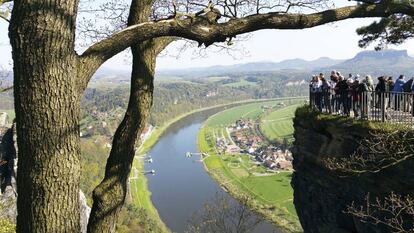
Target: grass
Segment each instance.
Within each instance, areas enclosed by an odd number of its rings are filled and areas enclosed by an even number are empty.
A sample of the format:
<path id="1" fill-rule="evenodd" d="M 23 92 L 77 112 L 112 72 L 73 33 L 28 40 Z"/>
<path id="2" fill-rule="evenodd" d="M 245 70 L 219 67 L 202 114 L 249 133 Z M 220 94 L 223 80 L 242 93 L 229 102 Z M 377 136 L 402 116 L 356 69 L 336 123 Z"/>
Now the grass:
<path id="1" fill-rule="evenodd" d="M 269 140 L 282 139 L 286 138 L 291 139 L 293 134 L 293 123 L 292 119 L 294 116 L 296 109 L 302 105 L 296 103 L 295 105 L 291 105 L 281 109 L 274 111 L 267 115 L 262 118 L 262 122 L 260 125 L 260 130 Z"/>
<path id="2" fill-rule="evenodd" d="M 282 172 L 275 174 L 268 174 L 259 176 L 258 173 L 264 174 L 266 169 L 262 166 L 258 166 L 252 163 L 248 155 L 217 155 L 215 152 L 215 135 L 221 135 L 223 131 L 224 126 L 228 125 L 243 117 L 258 118 L 263 112 L 262 105 L 274 105 L 278 103 L 277 101 L 270 101 L 266 102 L 248 104 L 232 108 L 218 113 L 212 116 L 208 119 L 200 130 L 198 136 L 198 146 L 200 151 L 210 154 L 204 161 L 206 167 L 213 178 L 228 190 L 234 197 L 248 196 L 253 198 L 249 202 L 250 207 L 254 209 L 270 220 L 274 222 L 288 232 L 301 232 L 302 230 L 293 203 L 293 190 L 290 184 L 291 176 L 291 172 Z M 288 136 L 292 134 L 293 130 L 291 126 L 292 119 L 295 109 L 299 106 L 298 101 L 292 101 L 290 106 L 276 110 L 266 115 L 265 119 L 274 119 L 278 124 L 273 123 L 268 125 L 276 125 L 274 131 L 281 130 L 280 136 Z"/>
<path id="3" fill-rule="evenodd" d="M 253 103 L 244 105 L 236 107 L 231 108 L 227 110 L 221 112 L 210 117 L 206 123 L 208 127 L 219 127 L 224 125 L 228 125 L 233 123 L 237 120 L 241 118 L 249 118 L 254 119 L 258 117 L 259 115 L 263 113 L 263 111 L 261 107 L 264 105 L 277 105 L 275 104 L 282 102 L 280 101 L 265 101 L 267 102 Z"/>

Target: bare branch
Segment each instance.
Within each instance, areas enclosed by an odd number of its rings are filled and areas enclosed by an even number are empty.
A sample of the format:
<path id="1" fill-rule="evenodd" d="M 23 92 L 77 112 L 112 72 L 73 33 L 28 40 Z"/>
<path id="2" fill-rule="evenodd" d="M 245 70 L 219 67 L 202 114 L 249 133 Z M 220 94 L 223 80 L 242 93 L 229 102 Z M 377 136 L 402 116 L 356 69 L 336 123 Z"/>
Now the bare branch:
<path id="1" fill-rule="evenodd" d="M 382 198 L 376 197 L 371 203 L 370 193 L 365 197 L 366 204 L 358 207 L 354 202 L 343 212 L 350 214 L 355 217 L 360 221 L 364 223 L 369 223 L 378 226 L 384 227 L 391 232 L 400 233 L 414 233 L 414 227 L 413 221 L 414 217 L 414 199 L 408 195 L 406 196 L 396 194 L 392 192 L 389 196 Z"/>
<path id="2" fill-rule="evenodd" d="M 323 162 L 327 168 L 347 174 L 354 175 L 364 173 L 376 173 L 381 171 L 386 168 L 393 166 L 413 156 L 414 152 L 414 143 L 413 132 L 410 130 L 397 130 L 392 132 L 385 131 L 375 132 L 371 132 L 369 137 L 361 140 L 358 147 L 353 154 L 344 157 L 336 158 L 326 158 Z"/>

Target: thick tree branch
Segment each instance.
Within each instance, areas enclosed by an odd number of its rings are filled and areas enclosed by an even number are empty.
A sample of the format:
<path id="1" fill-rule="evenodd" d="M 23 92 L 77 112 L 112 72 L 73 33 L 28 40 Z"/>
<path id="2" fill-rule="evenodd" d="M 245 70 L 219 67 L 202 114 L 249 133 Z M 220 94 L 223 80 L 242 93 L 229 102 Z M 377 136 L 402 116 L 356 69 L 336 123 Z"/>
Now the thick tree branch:
<path id="1" fill-rule="evenodd" d="M 236 35 L 264 29 L 301 29 L 313 27 L 331 22 L 354 18 L 377 17 L 384 17 L 398 13 L 409 15 L 414 15 L 414 7 L 407 3 L 394 3 L 369 4 L 365 4 L 345 7 L 309 14 L 284 14 L 276 13 L 256 14 L 241 18 L 233 19 L 224 23 L 213 22 L 202 15 L 195 18 L 170 18 L 157 21 L 146 22 L 131 26 L 114 34 L 108 38 L 96 43 L 87 49 L 81 56 L 81 61 L 93 72 L 105 61 L 135 43 L 157 37 L 166 36 L 175 36 L 197 41 L 201 44 L 208 46 L 215 42 L 223 42 L 228 38 Z"/>

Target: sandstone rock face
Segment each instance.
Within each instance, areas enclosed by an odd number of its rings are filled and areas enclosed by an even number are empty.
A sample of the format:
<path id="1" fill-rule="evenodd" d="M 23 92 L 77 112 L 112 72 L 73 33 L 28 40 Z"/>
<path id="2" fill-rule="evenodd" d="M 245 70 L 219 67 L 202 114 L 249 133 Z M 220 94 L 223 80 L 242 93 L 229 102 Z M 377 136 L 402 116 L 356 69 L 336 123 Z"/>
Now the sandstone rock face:
<path id="1" fill-rule="evenodd" d="M 16 148 L 12 138 L 15 138 L 15 132 L 13 132 L 13 128 L 9 128 L 7 121 L 8 117 L 6 113 L 0 113 L 0 162 L 2 163 L 0 167 L 0 185 L 1 189 L 0 194 L 0 218 L 9 220 L 14 223 L 16 219 L 17 213 L 16 203 L 17 199 L 16 186 L 15 176 L 12 176 L 10 181 L 6 179 L 6 175 L 8 167 L 8 164 L 10 156 L 9 154 L 11 149 Z M 12 171 L 16 168 L 12 166 Z M 14 155 L 11 156 L 14 157 Z"/>
<path id="2" fill-rule="evenodd" d="M 85 196 L 83 192 L 81 190 L 79 194 L 80 196 L 79 200 L 80 208 L 80 217 L 81 231 L 82 233 L 86 233 L 87 231 L 87 226 L 91 210 L 91 208 L 87 205 L 87 201 Z"/>
<path id="3" fill-rule="evenodd" d="M 414 196 L 414 159 L 409 159 L 375 173 L 365 173 L 358 175 L 345 176 L 336 171 L 328 169 L 323 162 L 327 157 L 347 157 L 354 151 L 363 137 L 368 137 L 370 129 L 366 124 L 356 124 L 351 120 L 346 120 L 342 118 L 329 117 L 321 118 L 316 114 L 303 111 L 298 111 L 294 120 L 295 140 L 293 149 L 294 165 L 295 170 L 292 180 L 292 185 L 294 189 L 294 203 L 303 228 L 305 232 L 350 233 L 359 232 L 364 233 L 391 232 L 383 227 L 361 222 L 357 219 L 343 212 L 354 202 L 358 205 L 364 205 L 367 194 L 380 198 L 389 195 L 392 191 L 404 195 Z"/>
<path id="4" fill-rule="evenodd" d="M 5 127 L 9 124 L 8 119 L 8 114 L 4 112 L 0 112 L 0 127 Z"/>

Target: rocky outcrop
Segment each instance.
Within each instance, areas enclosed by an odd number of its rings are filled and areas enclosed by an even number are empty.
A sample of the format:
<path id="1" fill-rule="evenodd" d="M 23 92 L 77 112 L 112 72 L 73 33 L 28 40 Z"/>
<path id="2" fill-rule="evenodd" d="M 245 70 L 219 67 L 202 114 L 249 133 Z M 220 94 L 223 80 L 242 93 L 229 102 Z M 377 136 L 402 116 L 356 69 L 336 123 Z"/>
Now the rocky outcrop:
<path id="1" fill-rule="evenodd" d="M 9 220 L 9 221 L 14 223 L 17 215 L 17 210 L 16 205 L 17 195 L 16 191 L 15 169 L 17 169 L 17 166 L 15 166 L 16 154 L 16 147 L 15 143 L 16 135 L 13 127 L 8 123 L 8 117 L 6 113 L 0 113 L 0 180 L 0 218 Z"/>
<path id="2" fill-rule="evenodd" d="M 9 124 L 8 122 L 9 118 L 8 120 L 8 114 L 4 112 L 0 112 L 0 127 L 5 127 Z"/>
<path id="3" fill-rule="evenodd" d="M 363 138 L 369 137 L 375 124 L 355 121 L 339 117 L 321 115 L 312 111 L 305 107 L 298 110 L 294 119 L 295 139 L 293 150 L 295 172 L 292 179 L 292 185 L 294 189 L 294 202 L 300 221 L 305 232 L 329 232 L 342 233 L 361 232 L 366 233 L 391 231 L 383 226 L 363 223 L 358 219 L 344 212 L 352 203 L 363 206 L 368 193 L 373 197 L 383 198 L 393 192 L 404 195 L 409 194 L 414 197 L 414 160 L 409 158 L 392 166 L 383 169 L 377 172 L 369 172 L 351 175 L 330 169 L 326 165 L 326 158 L 348 158 L 355 150 Z"/>
<path id="4" fill-rule="evenodd" d="M 81 190 L 79 194 L 80 196 L 79 200 L 80 208 L 80 219 L 81 231 L 82 233 L 86 233 L 87 231 L 87 226 L 91 210 L 91 208 L 87 205 L 87 201 L 85 196 L 83 192 Z"/>

